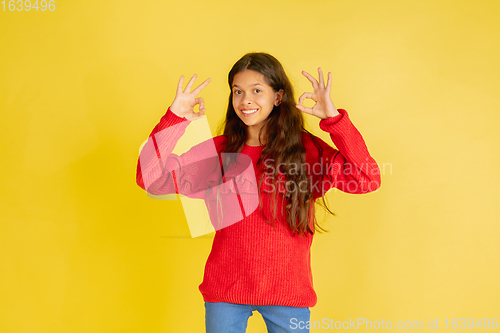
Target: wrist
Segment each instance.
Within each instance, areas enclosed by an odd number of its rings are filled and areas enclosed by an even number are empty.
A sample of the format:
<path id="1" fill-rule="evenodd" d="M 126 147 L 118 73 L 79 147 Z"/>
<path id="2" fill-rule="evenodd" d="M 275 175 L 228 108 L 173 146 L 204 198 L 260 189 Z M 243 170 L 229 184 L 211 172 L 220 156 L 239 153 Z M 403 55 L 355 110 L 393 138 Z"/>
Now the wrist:
<path id="1" fill-rule="evenodd" d="M 174 117 L 178 118 L 179 120 L 182 119 L 183 121 L 188 119 L 187 118 L 181 115 L 180 115 L 173 110 L 171 106 L 169 108 L 168 106 L 167 113 L 170 111 L 170 113 L 174 115 Z"/>
<path id="2" fill-rule="evenodd" d="M 339 115 L 341 113 L 335 108 L 332 110 L 328 110 L 326 113 L 326 118 L 324 119 L 335 117 Z"/>

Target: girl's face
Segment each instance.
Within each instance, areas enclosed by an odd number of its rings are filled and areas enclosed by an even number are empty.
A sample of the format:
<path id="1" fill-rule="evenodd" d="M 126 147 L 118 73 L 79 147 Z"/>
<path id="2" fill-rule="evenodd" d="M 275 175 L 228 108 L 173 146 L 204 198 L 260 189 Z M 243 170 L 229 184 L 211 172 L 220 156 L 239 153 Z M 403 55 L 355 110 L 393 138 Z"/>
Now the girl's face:
<path id="1" fill-rule="evenodd" d="M 239 118 L 249 127 L 259 130 L 263 125 L 275 105 L 279 105 L 283 94 L 283 89 L 276 93 L 271 86 L 266 83 L 264 75 L 258 72 L 251 70 L 246 70 L 236 74 L 233 79 L 232 87 L 233 97 L 233 106 Z"/>

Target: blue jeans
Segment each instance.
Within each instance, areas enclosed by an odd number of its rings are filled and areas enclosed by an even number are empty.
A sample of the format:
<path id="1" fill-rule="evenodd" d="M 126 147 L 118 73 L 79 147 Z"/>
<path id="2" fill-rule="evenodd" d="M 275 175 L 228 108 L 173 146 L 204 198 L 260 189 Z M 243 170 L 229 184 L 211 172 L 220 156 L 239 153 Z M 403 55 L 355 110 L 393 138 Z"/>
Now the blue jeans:
<path id="1" fill-rule="evenodd" d="M 260 306 L 248 305 L 220 302 L 215 303 L 205 302 L 205 313 L 206 333 L 242 333 L 246 332 L 248 318 L 253 315 L 253 311 L 257 311 L 261 314 L 270 333 L 280 333 L 301 332 L 299 333 L 310 332 L 305 327 L 310 319 L 310 311 L 308 307 L 273 306 Z M 298 322 L 302 322 L 300 326 Z"/>

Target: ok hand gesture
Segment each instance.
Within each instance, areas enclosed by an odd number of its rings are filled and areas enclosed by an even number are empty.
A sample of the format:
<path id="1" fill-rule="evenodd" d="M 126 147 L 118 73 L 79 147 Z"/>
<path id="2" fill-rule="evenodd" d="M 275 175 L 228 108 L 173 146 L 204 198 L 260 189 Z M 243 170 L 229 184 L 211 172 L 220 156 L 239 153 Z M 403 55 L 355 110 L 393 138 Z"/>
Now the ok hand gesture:
<path id="1" fill-rule="evenodd" d="M 171 111 L 175 113 L 178 117 L 184 117 L 189 120 L 193 120 L 195 118 L 203 116 L 205 114 L 204 101 L 202 97 L 195 98 L 208 84 L 211 81 L 210 78 L 206 80 L 191 92 L 190 91 L 193 84 L 197 76 L 198 75 L 194 74 L 183 91 L 182 92 L 182 88 L 184 76 L 181 76 L 179 81 L 175 98 L 173 102 L 170 107 Z M 197 113 L 194 112 L 194 107 L 199 103 L 199 112 Z"/>
<path id="2" fill-rule="evenodd" d="M 302 74 L 307 77 L 312 84 L 314 91 L 313 93 L 303 93 L 299 98 L 298 104 L 295 106 L 300 110 L 305 113 L 313 115 L 321 119 L 326 119 L 330 117 L 333 117 L 339 114 L 332 101 L 330 97 L 331 83 L 331 72 L 328 73 L 328 81 L 326 87 L 324 83 L 323 74 L 321 68 L 318 68 L 319 76 L 319 82 L 308 73 L 302 70 Z M 314 100 L 316 103 L 312 108 L 308 108 L 302 105 L 302 103 L 306 98 Z"/>

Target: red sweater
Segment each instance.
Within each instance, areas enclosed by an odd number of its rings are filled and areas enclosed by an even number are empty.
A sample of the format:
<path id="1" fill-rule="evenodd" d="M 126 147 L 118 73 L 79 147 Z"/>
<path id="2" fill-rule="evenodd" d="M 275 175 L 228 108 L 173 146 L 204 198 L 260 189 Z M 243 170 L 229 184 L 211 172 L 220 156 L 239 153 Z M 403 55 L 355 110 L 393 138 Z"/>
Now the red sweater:
<path id="1" fill-rule="evenodd" d="M 286 222 L 284 213 L 277 209 L 277 222 L 272 226 L 264 220 L 266 215 L 271 221 L 270 193 L 260 192 L 264 210 L 258 208 L 238 222 L 216 231 L 211 252 L 207 260 L 203 282 L 199 288 L 206 302 L 225 302 L 256 305 L 279 305 L 299 307 L 312 307 L 317 303 L 317 299 L 313 286 L 310 258 L 310 249 L 313 237 L 310 233 L 306 236 L 293 235 Z M 370 155 L 360 133 L 353 125 L 344 109 L 338 109 L 340 115 L 320 121 L 320 128 L 328 133 L 338 150 L 333 148 L 315 136 L 316 146 L 309 134 L 303 133 L 302 138 L 306 153 L 306 162 L 310 167 L 311 190 L 315 199 L 323 196 L 332 186 L 348 193 L 366 193 L 380 188 L 380 172 L 377 164 Z M 185 168 L 181 175 L 164 170 L 180 170 L 174 166 L 182 157 L 185 165 L 197 155 L 206 149 L 203 143 L 179 157 L 171 153 L 168 160 L 164 158 L 162 166 L 142 165 L 144 176 L 141 170 L 141 162 L 137 166 L 137 184 L 145 189 L 143 177 L 148 177 L 147 191 L 154 194 L 193 192 L 199 193 L 204 186 L 200 180 L 208 182 L 209 176 L 200 174 L 211 168 Z M 150 135 L 158 156 L 171 152 L 177 141 L 190 121 L 174 114 L 169 108 Z M 264 169 L 255 166 L 263 148 L 245 145 L 240 153 L 247 155 L 251 158 L 255 172 L 255 179 L 236 180 L 239 188 L 240 206 L 248 202 L 245 192 L 245 185 L 259 179 Z M 226 139 L 223 135 L 212 139 L 218 153 L 222 152 Z M 159 140 L 153 135 L 168 128 L 173 129 Z M 206 196 L 204 198 L 210 211 L 211 199 Z M 283 202 L 283 196 L 278 194 L 278 208 Z"/>

